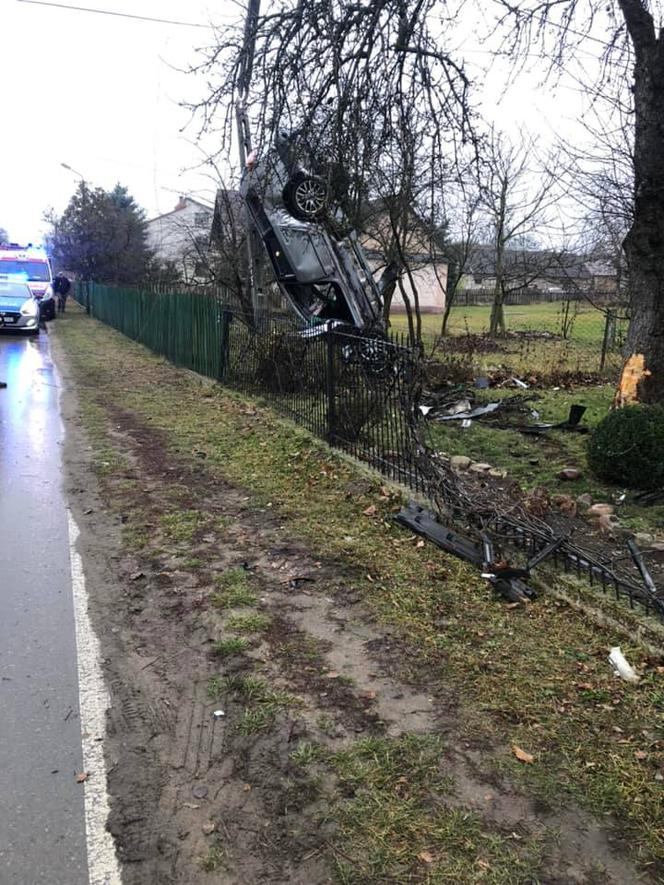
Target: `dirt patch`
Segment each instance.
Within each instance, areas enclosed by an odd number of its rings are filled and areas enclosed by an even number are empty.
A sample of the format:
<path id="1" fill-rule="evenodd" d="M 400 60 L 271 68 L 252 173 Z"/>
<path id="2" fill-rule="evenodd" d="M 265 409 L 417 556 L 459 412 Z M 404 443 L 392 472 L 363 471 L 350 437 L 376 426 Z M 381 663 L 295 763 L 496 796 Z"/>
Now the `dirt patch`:
<path id="1" fill-rule="evenodd" d="M 356 574 L 340 561 L 316 559 L 290 532 L 281 514 L 259 506 L 248 493 L 207 470 L 202 451 L 173 456 L 163 436 L 115 405 L 105 402 L 118 466 L 97 478 L 73 396 L 66 396 L 68 491 L 82 534 L 81 548 L 91 595 L 92 615 L 101 640 L 111 698 L 107 752 L 112 805 L 109 825 L 118 845 L 125 883 L 218 882 L 322 884 L 333 880 L 342 846 L 332 810 L 359 792 L 331 766 L 298 764 L 293 756 L 319 746 L 325 756 L 355 746 L 359 738 L 397 740 L 414 735 L 442 735 L 448 747 L 439 764 L 454 786 L 448 795 L 431 795 L 431 815 L 437 805 L 474 811 L 490 834 L 504 840 L 517 828 L 519 838 L 538 837 L 544 849 L 540 882 L 647 882 L 611 847 L 604 830 L 573 812 L 542 812 L 506 780 L 493 777 L 492 746 L 475 746 L 459 737 L 456 694 L 428 669 L 398 634 L 375 624 L 355 587 Z M 230 572 L 247 577 L 242 604 L 214 602 L 221 576 Z M 426 868 L 416 876 L 364 879 L 354 881 L 426 881 Z M 229 638 L 247 641 L 241 652 L 227 653 Z M 401 774 L 394 787 L 408 793 Z"/>

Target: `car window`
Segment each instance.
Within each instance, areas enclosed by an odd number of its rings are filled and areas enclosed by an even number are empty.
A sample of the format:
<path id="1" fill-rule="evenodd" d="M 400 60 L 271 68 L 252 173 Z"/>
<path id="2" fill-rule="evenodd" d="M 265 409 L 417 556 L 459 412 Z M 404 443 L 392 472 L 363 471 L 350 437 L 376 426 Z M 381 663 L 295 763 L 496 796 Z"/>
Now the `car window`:
<path id="1" fill-rule="evenodd" d="M 14 284 L 0 283 L 0 298 L 3 302 L 7 302 L 9 300 L 15 300 L 23 302 L 31 297 L 30 289 L 25 285 L 16 283 Z"/>
<path id="2" fill-rule="evenodd" d="M 50 282 L 50 273 L 48 264 L 44 261 L 31 261 L 16 259 L 0 258 L 0 276 L 5 275 L 20 275 L 29 280 L 36 281 Z"/>

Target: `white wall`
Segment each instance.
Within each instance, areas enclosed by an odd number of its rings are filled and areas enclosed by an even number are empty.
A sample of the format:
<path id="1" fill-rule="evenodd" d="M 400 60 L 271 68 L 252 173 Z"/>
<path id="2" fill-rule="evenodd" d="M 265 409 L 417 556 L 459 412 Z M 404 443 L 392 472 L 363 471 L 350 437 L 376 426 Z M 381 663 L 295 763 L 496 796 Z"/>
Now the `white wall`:
<path id="1" fill-rule="evenodd" d="M 194 266 L 199 260 L 199 248 L 203 253 L 207 253 L 213 210 L 185 198 L 174 211 L 147 221 L 148 243 L 159 259 L 174 261 L 185 274 L 186 279 L 194 275 Z M 198 237 L 202 238 L 201 246 L 197 248 L 194 240 Z"/>

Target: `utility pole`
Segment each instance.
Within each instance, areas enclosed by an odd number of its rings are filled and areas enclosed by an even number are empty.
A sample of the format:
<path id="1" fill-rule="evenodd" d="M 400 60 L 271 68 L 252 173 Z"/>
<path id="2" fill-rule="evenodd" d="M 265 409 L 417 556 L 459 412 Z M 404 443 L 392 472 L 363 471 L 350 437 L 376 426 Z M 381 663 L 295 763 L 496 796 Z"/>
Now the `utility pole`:
<path id="1" fill-rule="evenodd" d="M 244 42 L 238 81 L 238 98 L 236 106 L 236 116 L 238 135 L 238 146 L 241 169 L 246 170 L 247 159 L 253 152 L 247 106 L 254 59 L 257 27 L 260 8 L 260 0 L 249 0 L 244 35 Z M 256 320 L 262 307 L 261 294 L 260 264 L 258 258 L 261 253 L 261 240 L 248 210 L 245 206 L 245 214 L 247 226 L 247 248 L 248 278 L 254 318 Z"/>

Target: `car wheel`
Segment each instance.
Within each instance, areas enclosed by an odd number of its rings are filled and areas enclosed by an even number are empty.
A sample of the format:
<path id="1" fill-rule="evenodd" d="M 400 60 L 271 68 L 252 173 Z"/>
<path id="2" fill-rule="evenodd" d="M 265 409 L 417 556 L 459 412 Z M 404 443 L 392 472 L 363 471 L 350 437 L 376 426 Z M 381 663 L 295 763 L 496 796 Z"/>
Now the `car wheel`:
<path id="1" fill-rule="evenodd" d="M 298 173 L 288 183 L 284 191 L 284 200 L 290 212 L 296 217 L 311 221 L 321 218 L 325 213 L 328 203 L 328 189 L 326 183 L 322 178 L 304 173 Z"/>

